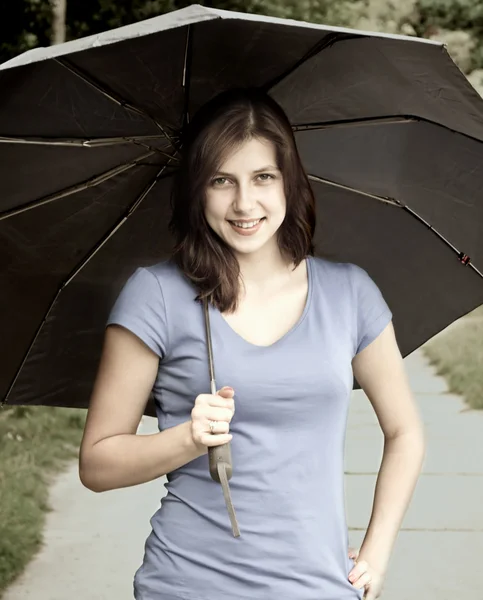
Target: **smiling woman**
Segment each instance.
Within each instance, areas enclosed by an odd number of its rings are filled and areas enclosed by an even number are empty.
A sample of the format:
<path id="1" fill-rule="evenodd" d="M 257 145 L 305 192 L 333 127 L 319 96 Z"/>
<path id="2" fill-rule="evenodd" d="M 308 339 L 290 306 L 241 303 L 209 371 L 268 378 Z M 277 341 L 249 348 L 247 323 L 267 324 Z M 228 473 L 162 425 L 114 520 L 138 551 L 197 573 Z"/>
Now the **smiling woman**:
<path id="1" fill-rule="evenodd" d="M 381 590 L 386 561 L 420 461 L 419 424 L 403 375 L 402 362 L 391 323 L 392 313 L 376 284 L 362 268 L 350 263 L 336 263 L 314 255 L 315 210 L 313 193 L 299 157 L 289 120 L 270 95 L 251 89 L 222 93 L 195 115 L 184 138 L 180 165 L 173 191 L 171 228 L 177 241 L 170 259 L 137 270 L 126 283 L 110 314 L 98 377 L 93 391 L 81 452 L 81 478 L 96 492 L 138 484 L 168 474 L 167 495 L 151 520 L 152 531 L 146 542 L 144 560 L 134 579 L 135 600 L 219 600 L 280 600 L 360 600 L 368 585 L 374 600 Z M 343 442 L 354 372 L 370 395 L 386 437 L 386 460 L 375 513 L 356 566 L 348 554 L 348 535 L 344 509 Z M 233 476 L 231 480 L 236 519 L 212 475 L 207 448 L 233 449 Z M 149 436 L 134 435 L 151 390 L 154 394 L 160 433 Z M 207 330 L 216 367 L 218 392 L 207 362 Z M 211 327 L 205 328 L 204 316 L 209 315 Z"/>

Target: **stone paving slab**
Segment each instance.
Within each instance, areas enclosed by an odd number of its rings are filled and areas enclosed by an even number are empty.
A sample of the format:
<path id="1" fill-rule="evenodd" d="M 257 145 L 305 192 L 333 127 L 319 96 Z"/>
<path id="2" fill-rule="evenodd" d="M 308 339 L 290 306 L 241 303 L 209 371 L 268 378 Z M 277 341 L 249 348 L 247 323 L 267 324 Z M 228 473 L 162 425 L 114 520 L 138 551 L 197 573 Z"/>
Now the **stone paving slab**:
<path id="1" fill-rule="evenodd" d="M 452 476 L 426 476 L 422 475 L 418 482 L 414 495 L 403 522 L 403 528 L 425 530 L 458 530 L 479 531 L 483 536 L 483 476 L 468 477 Z M 348 476 L 346 483 L 347 510 L 350 527 L 363 528 L 367 527 L 371 512 L 374 490 L 376 482 L 376 475 L 371 476 Z"/>
<path id="2" fill-rule="evenodd" d="M 483 556 L 483 535 L 479 533 L 455 532 L 412 532 L 400 531 L 392 557 L 383 593 L 380 600 L 483 600 L 483 578 L 481 566 L 481 556 Z M 362 542 L 363 532 L 351 531 L 349 537 L 351 545 L 358 546 Z"/>

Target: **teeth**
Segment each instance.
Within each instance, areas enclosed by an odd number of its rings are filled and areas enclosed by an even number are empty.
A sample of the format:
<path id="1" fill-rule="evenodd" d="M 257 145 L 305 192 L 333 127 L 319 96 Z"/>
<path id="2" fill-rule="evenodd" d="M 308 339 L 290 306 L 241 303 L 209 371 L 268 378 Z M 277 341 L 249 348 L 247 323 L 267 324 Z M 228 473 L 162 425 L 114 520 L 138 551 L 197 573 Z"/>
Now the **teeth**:
<path id="1" fill-rule="evenodd" d="M 252 228 L 258 224 L 261 220 L 262 219 L 258 219 L 258 220 L 250 222 L 239 222 L 233 221 L 233 224 L 238 227 L 248 229 L 248 228 Z"/>

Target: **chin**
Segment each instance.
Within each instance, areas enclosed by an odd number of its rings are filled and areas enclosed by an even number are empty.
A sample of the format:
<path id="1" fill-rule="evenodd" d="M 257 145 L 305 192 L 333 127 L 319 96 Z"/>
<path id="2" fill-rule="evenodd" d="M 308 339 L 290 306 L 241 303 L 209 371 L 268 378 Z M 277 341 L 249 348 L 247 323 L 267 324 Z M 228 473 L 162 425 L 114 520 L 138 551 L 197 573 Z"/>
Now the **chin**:
<path id="1" fill-rule="evenodd" d="M 246 256 L 247 255 L 255 254 L 263 250 L 268 246 L 272 244 L 270 239 L 262 242 L 255 243 L 249 244 L 251 243 L 245 244 L 235 244 L 227 242 L 231 249 L 237 254 Z"/>

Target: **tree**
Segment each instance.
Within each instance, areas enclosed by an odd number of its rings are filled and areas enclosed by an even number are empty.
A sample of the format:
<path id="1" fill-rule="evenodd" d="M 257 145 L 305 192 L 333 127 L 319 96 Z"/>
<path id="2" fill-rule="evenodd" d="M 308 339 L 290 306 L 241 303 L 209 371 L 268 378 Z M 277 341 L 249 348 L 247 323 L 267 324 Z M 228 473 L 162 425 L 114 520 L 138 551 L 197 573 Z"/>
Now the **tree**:
<path id="1" fill-rule="evenodd" d="M 66 0 L 51 0 L 52 4 L 52 44 L 57 44 L 62 43 L 66 41 Z"/>
<path id="2" fill-rule="evenodd" d="M 7 17 L 0 19 L 0 63 L 32 48 L 39 46 L 48 46 L 50 42 L 51 12 L 50 4 L 46 1 L 40 2 L 33 0 L 0 0 L 0 13 Z"/>
<path id="3" fill-rule="evenodd" d="M 98 33 L 166 13 L 178 8 L 173 0 L 69 0 L 67 11 L 67 39 L 74 39 Z"/>
<path id="4" fill-rule="evenodd" d="M 430 30 L 430 37 L 444 41 L 448 44 L 448 49 L 452 55 L 454 54 L 461 58 L 460 68 L 468 73 L 474 69 L 483 69 L 483 3 L 479 0 L 417 0 L 420 14 L 420 35 Z M 462 31 L 466 35 L 460 35 Z"/>

